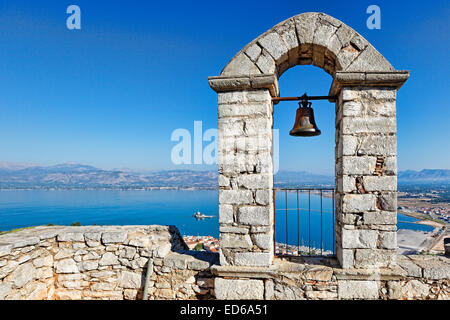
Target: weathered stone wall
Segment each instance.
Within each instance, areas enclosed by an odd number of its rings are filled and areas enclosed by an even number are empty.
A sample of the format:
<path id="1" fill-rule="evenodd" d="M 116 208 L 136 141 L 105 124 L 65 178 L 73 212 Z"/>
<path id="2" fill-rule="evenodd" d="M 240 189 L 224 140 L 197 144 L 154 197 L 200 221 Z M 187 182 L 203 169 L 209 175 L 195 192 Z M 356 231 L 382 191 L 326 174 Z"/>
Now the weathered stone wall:
<path id="1" fill-rule="evenodd" d="M 424 256 L 420 255 L 398 256 L 398 265 L 393 268 L 359 269 L 342 269 L 336 259 L 305 258 L 274 259 L 272 266 L 219 266 L 217 254 L 203 251 L 188 251 L 176 227 L 160 226 L 117 226 L 95 227 L 38 227 L 0 236 L 0 300 L 31 299 L 35 300 L 56 299 L 142 299 L 148 267 L 150 267 L 148 281 L 148 299 L 265 299 L 269 300 L 328 299 L 450 299 L 450 259 L 443 256 Z"/>
<path id="2" fill-rule="evenodd" d="M 149 268 L 149 280 L 148 299 L 206 299 L 211 296 L 213 283 L 209 269 L 211 264 L 217 263 L 218 258 L 216 254 L 196 251 L 189 251 L 176 228 L 172 226 L 94 226 L 90 227 L 38 227 L 0 236 L 0 299 L 36 299 L 142 299 L 147 270 Z"/>
<path id="3" fill-rule="evenodd" d="M 220 261 L 222 265 L 270 265 L 273 257 L 273 176 L 272 143 L 273 109 L 269 89 L 256 90 L 218 93 L 218 147 L 219 189 Z"/>
<path id="4" fill-rule="evenodd" d="M 337 256 L 343 268 L 374 268 L 395 266 L 395 261 L 397 244 L 396 231 L 397 188 L 396 145 L 396 89 L 383 87 L 344 87 L 341 91 L 336 106 L 336 149 L 335 153 L 336 169 L 336 240 Z"/>
<path id="5" fill-rule="evenodd" d="M 342 269 L 335 259 L 306 258 L 299 258 L 295 261 L 289 261 L 275 258 L 273 266 L 264 269 L 247 267 L 238 269 L 231 266 L 213 266 L 212 270 L 215 275 L 215 294 L 218 299 L 303 300 L 325 300 L 382 299 L 386 300 L 399 299 L 431 300 L 429 299 L 450 300 L 450 259 L 442 256 L 398 256 L 399 266 L 392 268 L 362 269 Z"/>

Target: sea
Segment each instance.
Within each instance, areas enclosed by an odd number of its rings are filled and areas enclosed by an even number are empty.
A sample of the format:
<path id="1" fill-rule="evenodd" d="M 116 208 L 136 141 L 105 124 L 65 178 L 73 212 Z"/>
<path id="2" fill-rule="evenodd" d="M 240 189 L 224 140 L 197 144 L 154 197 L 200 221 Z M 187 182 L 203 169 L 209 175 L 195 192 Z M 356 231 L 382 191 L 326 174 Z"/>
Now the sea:
<path id="1" fill-rule="evenodd" d="M 0 190 L 0 231 L 39 225 L 70 225 L 78 222 L 82 225 L 175 225 L 182 235 L 204 236 L 203 235 L 219 236 L 218 204 L 218 190 L 159 190 L 143 191 L 129 190 L 125 191 L 115 190 Z M 332 198 L 313 193 L 301 192 L 297 199 L 297 193 L 276 193 L 275 203 L 277 208 L 275 218 L 277 242 L 298 245 L 310 246 L 327 250 L 333 250 L 333 205 Z M 433 227 L 415 223 L 417 219 L 398 213 L 397 228 L 425 231 L 432 231 Z M 212 217 L 201 220 L 194 219 L 193 214 L 198 211 Z"/>

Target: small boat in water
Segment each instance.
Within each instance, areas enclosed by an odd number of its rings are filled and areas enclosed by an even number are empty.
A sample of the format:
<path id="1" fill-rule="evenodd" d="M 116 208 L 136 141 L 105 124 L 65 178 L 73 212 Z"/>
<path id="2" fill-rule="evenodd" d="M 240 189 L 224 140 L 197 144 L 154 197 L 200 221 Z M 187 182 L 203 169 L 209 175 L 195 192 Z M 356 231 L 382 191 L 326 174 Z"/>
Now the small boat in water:
<path id="1" fill-rule="evenodd" d="M 198 220 L 208 218 L 212 218 L 215 216 L 209 216 L 202 213 L 198 211 L 192 216 Z"/>

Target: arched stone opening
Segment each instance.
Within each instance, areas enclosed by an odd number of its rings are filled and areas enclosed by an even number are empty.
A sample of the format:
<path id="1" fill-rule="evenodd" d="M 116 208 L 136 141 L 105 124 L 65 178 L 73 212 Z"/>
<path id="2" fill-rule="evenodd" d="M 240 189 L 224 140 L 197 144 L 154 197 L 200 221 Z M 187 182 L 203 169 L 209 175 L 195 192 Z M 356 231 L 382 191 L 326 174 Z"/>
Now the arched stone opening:
<path id="1" fill-rule="evenodd" d="M 389 62 L 363 37 L 340 21 L 323 13 L 303 13 L 282 22 L 252 41 L 233 57 L 218 77 L 209 77 L 210 86 L 218 93 L 218 145 L 220 252 L 222 265 L 251 266 L 270 266 L 273 261 L 273 238 L 274 234 L 273 217 L 274 204 L 273 193 L 273 158 L 272 143 L 273 109 L 272 97 L 279 96 L 278 79 L 286 70 L 296 65 L 312 64 L 321 68 L 333 77 L 330 95 L 337 96 L 335 109 L 336 119 L 335 175 L 336 189 L 336 222 L 335 233 L 337 258 L 343 268 L 357 268 L 390 267 L 395 266 L 396 250 L 396 92 L 410 75 L 408 71 L 395 71 Z"/>

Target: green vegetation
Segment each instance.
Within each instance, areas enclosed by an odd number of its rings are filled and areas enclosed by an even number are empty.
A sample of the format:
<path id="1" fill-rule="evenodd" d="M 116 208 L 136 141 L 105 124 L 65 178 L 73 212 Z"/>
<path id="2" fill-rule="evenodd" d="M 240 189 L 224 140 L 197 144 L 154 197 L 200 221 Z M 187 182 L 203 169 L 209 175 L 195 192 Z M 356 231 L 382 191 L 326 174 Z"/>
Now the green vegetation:
<path id="1" fill-rule="evenodd" d="M 70 226 L 81 226 L 81 224 L 78 220 L 78 222 L 71 223 Z"/>
<path id="2" fill-rule="evenodd" d="M 194 248 L 193 250 L 198 251 L 200 251 L 204 249 L 203 244 L 204 243 L 198 243 Z"/>
<path id="3" fill-rule="evenodd" d="M 0 235 L 9 234 L 9 233 L 13 233 L 28 229 L 34 228 L 34 226 L 30 227 L 27 227 L 14 229 L 7 231 L 0 231 Z"/>

